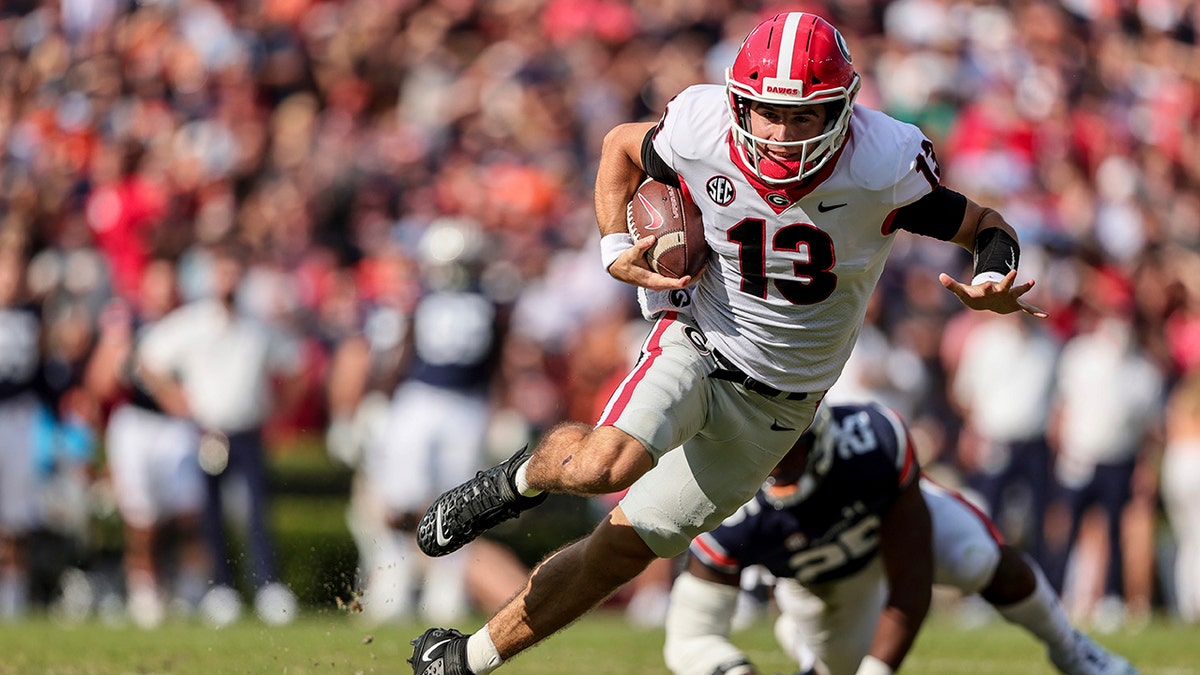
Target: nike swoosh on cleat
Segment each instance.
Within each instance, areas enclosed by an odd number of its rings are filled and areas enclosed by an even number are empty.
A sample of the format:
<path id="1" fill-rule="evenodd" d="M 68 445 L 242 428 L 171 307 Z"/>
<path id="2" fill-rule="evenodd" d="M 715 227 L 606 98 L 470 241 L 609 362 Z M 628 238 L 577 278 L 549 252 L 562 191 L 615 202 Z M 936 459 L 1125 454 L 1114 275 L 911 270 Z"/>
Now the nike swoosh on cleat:
<path id="1" fill-rule="evenodd" d="M 825 213 L 848 205 L 848 203 L 844 203 L 832 204 L 828 206 L 824 205 L 823 202 L 819 202 L 817 206 L 817 210 L 822 213 Z"/>
<path id="2" fill-rule="evenodd" d="M 443 530 L 443 504 L 439 504 L 437 508 L 435 523 L 435 534 L 437 542 L 439 546 L 446 546 L 451 543 L 451 539 L 445 536 Z"/>
<path id="3" fill-rule="evenodd" d="M 432 659 L 430 653 L 435 649 L 444 644 L 451 642 L 453 638 L 448 638 L 438 642 L 426 649 L 422 655 L 422 661 L 431 661 Z"/>
<path id="4" fill-rule="evenodd" d="M 770 429 L 774 431 L 795 431 L 795 428 L 786 427 L 779 424 L 777 420 L 773 420 Z"/>

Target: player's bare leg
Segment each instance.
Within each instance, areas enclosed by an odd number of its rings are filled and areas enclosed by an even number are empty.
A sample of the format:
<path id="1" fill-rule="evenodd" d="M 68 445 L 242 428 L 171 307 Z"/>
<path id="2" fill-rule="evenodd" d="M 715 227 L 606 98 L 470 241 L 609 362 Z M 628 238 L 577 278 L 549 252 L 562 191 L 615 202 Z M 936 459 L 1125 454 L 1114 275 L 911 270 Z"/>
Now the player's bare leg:
<path id="1" fill-rule="evenodd" d="M 507 660 L 565 627 L 588 612 L 645 569 L 656 557 L 630 525 L 620 507 L 616 507 L 590 535 L 554 553 L 535 568 L 526 586 L 488 622 L 487 627 L 499 655 Z"/>
<path id="2" fill-rule="evenodd" d="M 158 543 L 159 528 L 155 526 L 136 526 L 127 522 L 124 529 L 125 543 L 124 562 L 127 596 L 127 609 L 135 624 L 143 628 L 151 628 L 160 624 L 165 618 L 165 605 L 162 598 L 158 572 L 154 553 Z"/>
<path id="3" fill-rule="evenodd" d="M 525 478 L 530 487 L 551 492 L 589 496 L 607 494 L 625 489 L 653 466 L 652 458 L 641 443 L 628 434 L 614 427 L 592 427 L 576 423 L 567 423 L 556 426 L 547 434 L 530 459 L 525 469 Z"/>
<path id="4" fill-rule="evenodd" d="M 175 518 L 171 524 L 178 538 L 178 586 L 175 593 L 190 608 L 197 607 L 208 588 L 208 581 L 212 576 L 212 564 L 208 548 L 203 538 L 201 516 L 197 513 L 189 513 Z"/>
<path id="5" fill-rule="evenodd" d="M 1035 592 L 1038 582 L 1037 575 L 1019 552 L 1007 545 L 1001 545 L 1000 550 L 1000 558 L 992 578 L 988 585 L 980 591 L 980 596 L 992 605 L 999 607 L 1010 605 L 1029 597 Z"/>
<path id="6" fill-rule="evenodd" d="M 448 675 L 482 675 L 492 672 L 504 662 L 574 622 L 644 570 L 656 557 L 633 528 L 618 506 L 590 535 L 552 554 L 535 568 L 524 588 L 498 611 L 478 633 L 468 636 L 452 629 L 432 628 L 413 641 L 414 652 L 409 661 L 416 674 L 441 673 Z"/>
<path id="7" fill-rule="evenodd" d="M 463 675 L 489 673 L 504 661 L 573 622 L 644 570 L 655 557 L 618 507 L 587 537 L 551 555 L 534 570 L 524 588 L 505 604 L 482 630 L 468 637 L 455 629 L 431 628 L 413 641 L 414 652 L 409 661 L 416 675 Z M 546 491 L 580 494 L 605 494 L 629 487 L 654 464 L 644 445 L 614 427 L 590 428 L 581 424 L 565 424 L 551 429 L 531 457 L 524 451 L 440 496 L 422 519 L 418 529 L 418 542 L 425 553 L 440 556 L 461 547 L 489 528 L 541 502 Z"/>
<path id="8" fill-rule="evenodd" d="M 624 432 L 612 427 L 593 428 L 577 423 L 558 425 L 548 433 L 533 453 L 521 451 L 499 465 L 479 473 L 473 478 L 439 496 L 422 517 L 417 527 L 417 541 L 422 551 L 431 556 L 440 557 L 455 551 L 497 525 L 544 501 L 546 491 L 586 495 L 606 494 L 626 488 L 652 467 L 653 461 L 642 444 Z"/>
<path id="9" fill-rule="evenodd" d="M 29 590 L 29 575 L 25 553 L 25 538 L 21 535 L 0 531 L 0 620 L 10 620 L 22 617 L 27 610 Z"/>

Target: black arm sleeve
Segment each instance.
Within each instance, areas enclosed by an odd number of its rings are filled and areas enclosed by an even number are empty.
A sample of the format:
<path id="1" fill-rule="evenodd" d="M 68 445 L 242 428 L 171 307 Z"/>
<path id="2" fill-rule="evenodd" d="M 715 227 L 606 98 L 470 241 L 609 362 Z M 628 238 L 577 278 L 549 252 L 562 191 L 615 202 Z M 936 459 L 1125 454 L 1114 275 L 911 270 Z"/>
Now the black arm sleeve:
<path id="1" fill-rule="evenodd" d="M 960 229 L 968 201 L 965 196 L 944 186 L 938 186 L 931 193 L 912 203 L 900 208 L 895 212 L 891 225 L 891 230 L 901 229 L 945 241 L 950 241 Z"/>
<path id="2" fill-rule="evenodd" d="M 645 173 L 656 181 L 676 187 L 680 187 L 679 178 L 675 171 L 669 167 L 653 147 L 652 139 L 657 131 L 657 126 L 649 130 L 643 140 L 641 148 L 641 157 Z"/>

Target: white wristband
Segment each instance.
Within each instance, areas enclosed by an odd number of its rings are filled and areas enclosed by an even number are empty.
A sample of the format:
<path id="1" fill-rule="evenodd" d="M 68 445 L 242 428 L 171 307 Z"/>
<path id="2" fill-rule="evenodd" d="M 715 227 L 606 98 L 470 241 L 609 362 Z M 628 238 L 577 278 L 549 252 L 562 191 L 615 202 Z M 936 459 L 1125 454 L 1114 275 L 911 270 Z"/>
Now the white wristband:
<path id="1" fill-rule="evenodd" d="M 866 655 L 862 660 L 859 667 L 856 672 L 856 675 L 894 675 L 893 669 L 888 665 L 882 661 L 870 655 Z"/>
<path id="2" fill-rule="evenodd" d="M 602 236 L 600 244 L 602 263 L 606 271 L 624 251 L 634 247 L 634 242 L 632 236 L 627 233 L 615 233 Z"/>
<path id="3" fill-rule="evenodd" d="M 986 282 L 993 282 L 998 283 L 1004 280 L 1005 275 L 995 271 L 986 271 L 975 275 L 972 280 L 971 285 L 979 285 Z"/>

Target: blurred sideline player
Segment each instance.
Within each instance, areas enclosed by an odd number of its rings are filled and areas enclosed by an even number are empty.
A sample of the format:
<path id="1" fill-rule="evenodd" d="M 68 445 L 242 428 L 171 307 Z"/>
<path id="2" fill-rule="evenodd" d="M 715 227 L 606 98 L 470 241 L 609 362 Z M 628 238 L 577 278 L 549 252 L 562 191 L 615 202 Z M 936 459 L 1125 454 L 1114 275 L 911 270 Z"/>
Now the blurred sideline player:
<path id="1" fill-rule="evenodd" d="M 139 336 L 177 305 L 176 265 L 168 259 L 155 259 L 147 265 L 141 279 L 136 308 L 119 302 L 108 308 L 101 317 L 100 335 L 87 369 L 86 384 L 97 399 L 113 406 L 106 429 L 106 453 L 117 506 L 124 524 L 124 562 L 128 613 L 135 624 L 145 628 L 157 626 L 165 617 L 167 593 L 164 537 L 174 544 L 178 568 L 174 596 L 190 609 L 196 607 L 205 591 L 211 565 L 201 533 L 204 487 L 202 473 L 195 452 L 199 437 L 192 422 L 166 414 L 135 374 L 136 353 Z"/>
<path id="2" fill-rule="evenodd" d="M 728 639 L 742 570 L 762 564 L 776 578 L 774 592 L 781 614 L 775 625 L 776 639 L 806 675 L 889 675 L 895 672 L 908 652 L 929 609 L 931 582 L 956 588 L 965 594 L 980 594 L 1007 620 L 1023 627 L 1046 645 L 1049 658 L 1060 671 L 1069 675 L 1131 675 L 1137 672 L 1125 659 L 1109 653 L 1072 627 L 1044 576 L 1035 564 L 1001 541 L 995 526 L 960 496 L 922 478 L 905 424 L 893 411 L 876 405 L 825 406 L 756 496 L 716 529 L 694 539 L 686 569 L 673 586 L 666 628 L 665 658 L 674 675 L 750 675 L 758 671 Z"/>
<path id="3" fill-rule="evenodd" d="M 234 566 L 230 556 L 225 519 L 227 509 L 245 532 L 249 559 L 248 580 L 254 589 L 254 608 L 260 619 L 271 625 L 287 624 L 296 617 L 298 606 L 293 592 L 279 580 L 275 550 L 268 524 L 269 492 L 264 425 L 271 413 L 292 409 L 304 392 L 302 364 L 298 340 L 283 325 L 246 314 L 238 301 L 252 251 L 232 234 L 206 250 L 208 294 L 173 310 L 146 331 L 138 346 L 139 374 L 159 405 L 171 414 L 188 419 L 201 430 L 199 445 L 194 447 L 204 474 L 203 532 L 213 565 L 214 584 L 201 600 L 200 611 L 214 626 L 227 625 L 239 619 L 243 605 L 234 581 Z M 244 498 L 244 508 L 234 509 L 226 505 L 236 498 Z"/>
<path id="4" fill-rule="evenodd" d="M 472 599 L 491 610 L 521 587 L 525 569 L 501 547 L 484 543 L 449 558 L 445 564 L 431 565 L 415 549 L 414 530 L 420 515 L 439 493 L 470 477 L 483 465 L 494 367 L 502 337 L 503 310 L 480 286 L 480 267 L 486 244 L 479 225 L 467 219 L 445 217 L 432 221 L 419 242 L 421 291 L 406 322 L 395 316 L 392 342 L 402 341 L 403 377 L 383 411 L 374 396 L 354 396 L 371 377 L 371 347 L 382 340 L 370 323 L 360 340 L 345 342 L 338 355 L 339 379 L 363 384 L 338 383 L 341 392 L 330 391 L 335 423 L 331 428 L 331 450 L 359 442 L 365 450 L 355 487 L 352 521 L 366 583 L 362 600 L 364 616 L 371 622 L 402 620 L 416 613 L 436 621 L 452 621 L 467 615 Z M 340 439 L 336 426 L 357 417 L 355 439 Z M 490 571 L 475 562 L 487 560 Z"/>
<path id="5" fill-rule="evenodd" d="M 387 398 L 375 389 L 381 352 L 389 347 L 362 333 L 343 338 L 336 346 L 330 371 L 328 393 L 332 420 L 326 434 L 327 451 L 334 460 L 354 470 L 347 512 L 347 523 L 359 553 L 359 567 L 367 582 L 383 565 L 381 554 L 388 550 L 393 535 L 388 523 L 388 509 L 373 489 L 363 470 L 362 461 L 365 450 L 381 432 L 388 412 Z M 479 610 L 486 613 L 495 611 L 522 586 L 528 570 L 508 548 L 490 540 L 480 538 L 466 547 L 468 558 L 465 585 L 469 598 Z M 400 617 L 380 597 L 365 599 L 364 614 L 368 622 L 376 623 Z"/>
<path id="6" fill-rule="evenodd" d="M 29 600 L 29 562 L 25 543 L 38 518 L 35 493 L 34 426 L 39 405 L 36 393 L 42 360 L 42 319 L 40 309 L 29 297 L 26 281 L 27 262 L 22 243 L 13 237 L 4 237 L 0 242 L 0 620 L 11 620 L 25 615 Z"/>

